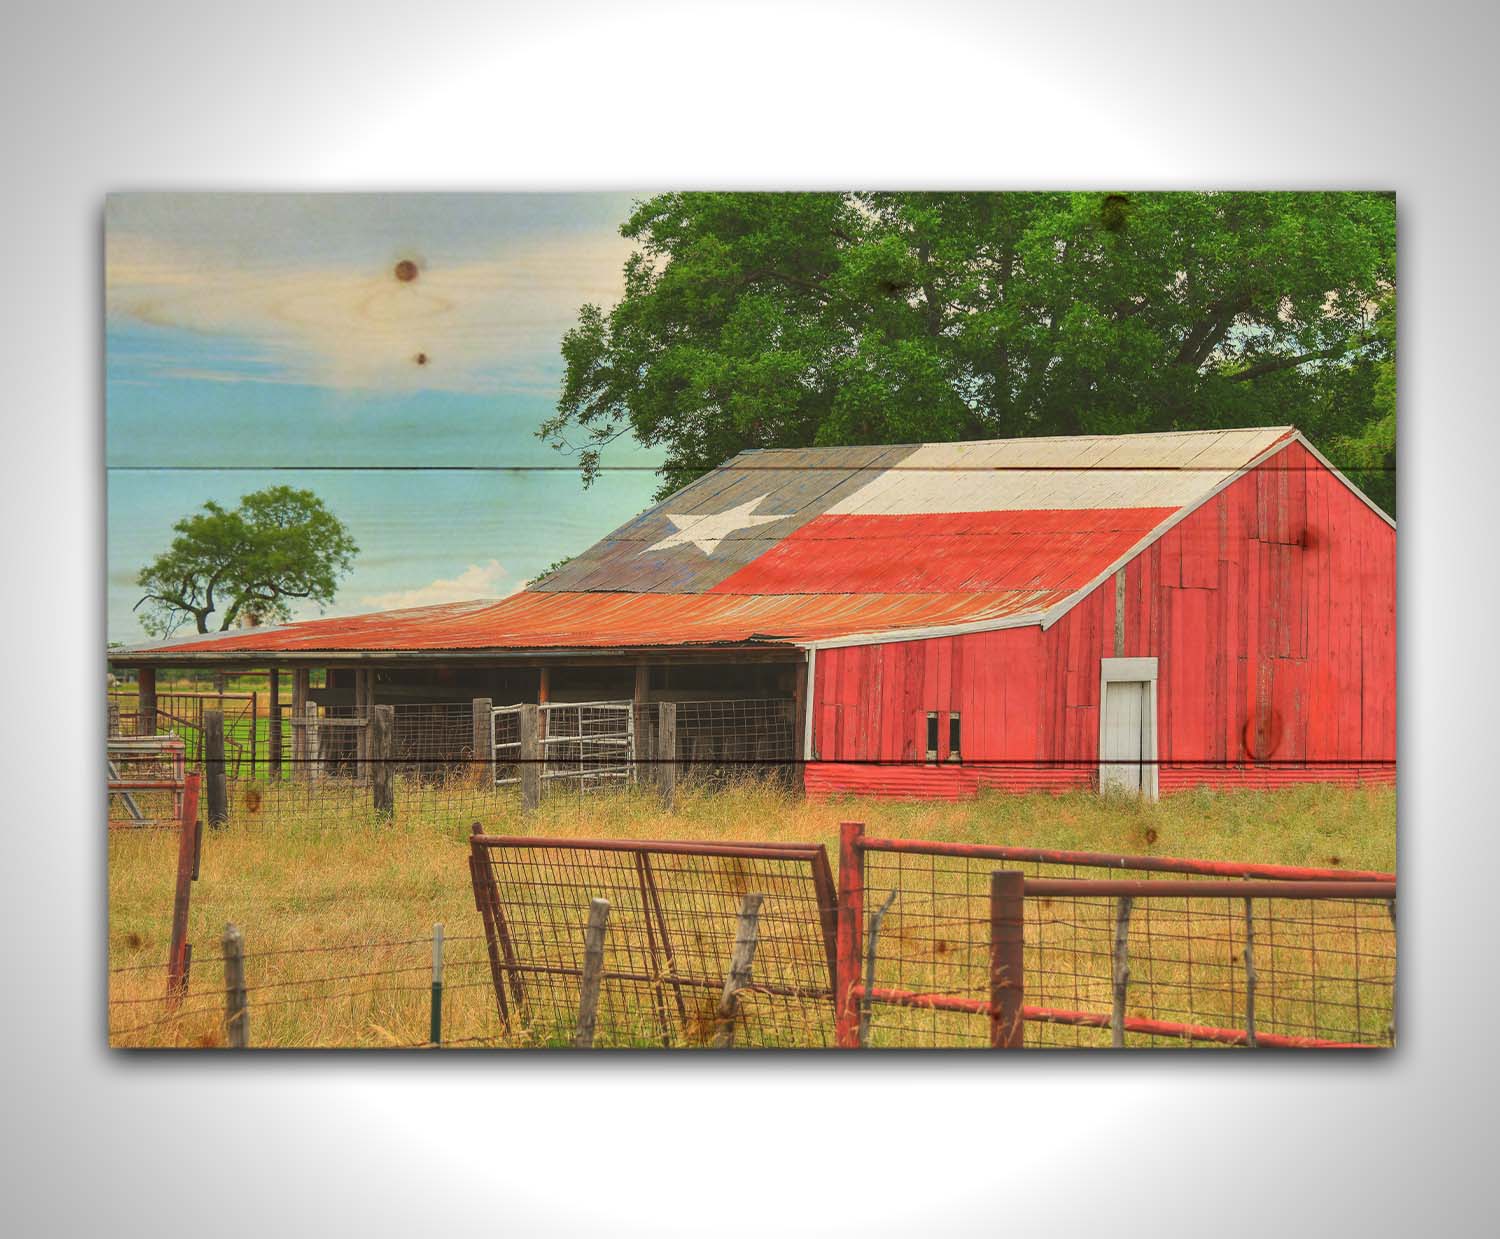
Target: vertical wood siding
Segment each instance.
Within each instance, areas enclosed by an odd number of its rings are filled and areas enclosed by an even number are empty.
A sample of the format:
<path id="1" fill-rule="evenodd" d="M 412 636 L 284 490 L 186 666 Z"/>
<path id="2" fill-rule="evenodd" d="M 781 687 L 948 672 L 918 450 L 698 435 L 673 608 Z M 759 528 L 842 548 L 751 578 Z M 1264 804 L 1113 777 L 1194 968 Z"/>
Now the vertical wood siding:
<path id="1" fill-rule="evenodd" d="M 1392 782 L 1395 769 L 1395 533 L 1299 444 L 1292 444 L 1218 495 L 1131 561 L 1125 569 L 1123 655 L 1157 657 L 1159 786 L 1163 793 L 1194 786 L 1271 787 L 1302 782 Z M 808 792 L 957 798 L 987 786 L 1027 790 L 1093 787 L 1097 777 L 1100 659 L 1114 655 L 1116 587 L 1111 577 L 1045 633 L 1038 627 L 818 652 L 814 709 L 814 763 L 807 772 Z M 938 763 L 924 764 L 927 712 L 940 712 Z M 949 763 L 947 715 L 962 716 L 962 764 Z"/>

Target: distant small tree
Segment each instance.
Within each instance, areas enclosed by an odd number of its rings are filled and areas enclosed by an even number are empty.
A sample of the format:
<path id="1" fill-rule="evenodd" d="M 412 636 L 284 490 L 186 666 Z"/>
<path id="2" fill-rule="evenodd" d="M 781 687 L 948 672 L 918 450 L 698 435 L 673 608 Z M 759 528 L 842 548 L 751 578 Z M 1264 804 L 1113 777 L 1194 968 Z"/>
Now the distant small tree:
<path id="1" fill-rule="evenodd" d="M 212 501 L 174 525 L 176 535 L 169 549 L 141 570 L 136 582 L 145 594 L 136 605 L 144 629 L 165 638 L 191 619 L 199 633 L 210 633 L 209 616 L 219 614 L 218 632 L 226 630 L 247 613 L 263 621 L 289 620 L 293 601 L 306 599 L 324 606 L 332 602 L 339 578 L 348 571 L 359 549 L 344 526 L 312 491 L 278 486 L 246 494 L 232 511 Z"/>

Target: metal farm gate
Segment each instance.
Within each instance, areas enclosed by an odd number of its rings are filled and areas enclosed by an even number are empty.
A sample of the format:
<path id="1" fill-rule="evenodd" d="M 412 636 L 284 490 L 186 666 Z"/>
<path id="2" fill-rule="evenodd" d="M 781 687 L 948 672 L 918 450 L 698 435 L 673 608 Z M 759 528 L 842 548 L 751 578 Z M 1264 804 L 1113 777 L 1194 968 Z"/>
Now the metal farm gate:
<path id="1" fill-rule="evenodd" d="M 628 700 L 575 703 L 548 703 L 538 706 L 538 746 L 543 788 L 562 788 L 580 793 L 634 782 L 636 775 L 636 730 L 633 704 Z M 522 704 L 494 708 L 493 713 L 495 785 L 515 784 L 520 782 L 523 755 Z"/>

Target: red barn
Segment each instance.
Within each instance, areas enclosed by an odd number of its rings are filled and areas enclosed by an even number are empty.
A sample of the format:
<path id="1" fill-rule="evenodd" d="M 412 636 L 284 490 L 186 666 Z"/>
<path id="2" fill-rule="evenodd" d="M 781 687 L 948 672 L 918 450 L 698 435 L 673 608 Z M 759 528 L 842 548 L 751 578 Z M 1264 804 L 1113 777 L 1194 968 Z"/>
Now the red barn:
<path id="1" fill-rule="evenodd" d="M 1185 787 L 1395 779 L 1395 525 L 1290 427 L 1175 433 L 746 452 L 635 518 L 544 580 L 507 599 L 302 623 L 111 653 L 116 665 L 229 664 L 330 668 L 328 700 L 412 699 L 424 692 L 508 700 L 784 700 L 788 750 L 804 760 L 807 792 L 957 797 L 987 786 L 1021 790 L 1115 786 L 1151 795 Z"/>

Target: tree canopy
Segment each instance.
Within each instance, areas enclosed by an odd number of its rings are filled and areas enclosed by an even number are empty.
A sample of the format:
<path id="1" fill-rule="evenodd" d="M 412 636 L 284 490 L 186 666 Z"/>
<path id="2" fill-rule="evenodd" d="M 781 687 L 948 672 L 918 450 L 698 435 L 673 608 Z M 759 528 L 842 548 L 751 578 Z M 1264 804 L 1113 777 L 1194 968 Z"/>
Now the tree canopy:
<path id="1" fill-rule="evenodd" d="M 305 599 L 324 605 L 331 604 L 339 577 L 347 572 L 358 549 L 345 527 L 312 491 L 277 486 L 246 494 L 232 511 L 210 500 L 199 511 L 175 523 L 172 546 L 141 570 L 136 582 L 146 592 L 137 605 L 144 629 L 164 638 L 191 619 L 200 633 L 209 632 L 209 616 L 220 612 L 219 632 L 229 629 L 241 616 L 280 621 L 290 619 L 292 602 Z"/>
<path id="2" fill-rule="evenodd" d="M 578 454 L 586 485 L 599 470 L 601 449 L 624 434 L 667 450 L 659 495 L 670 493 L 745 448 L 879 443 L 1295 424 L 1376 500 L 1394 512 L 1395 198 L 1379 193 L 669 193 L 639 203 L 620 231 L 639 245 L 625 266 L 625 296 L 609 311 L 587 304 L 561 344 L 566 374 L 556 412 L 537 432 L 560 449 Z"/>

